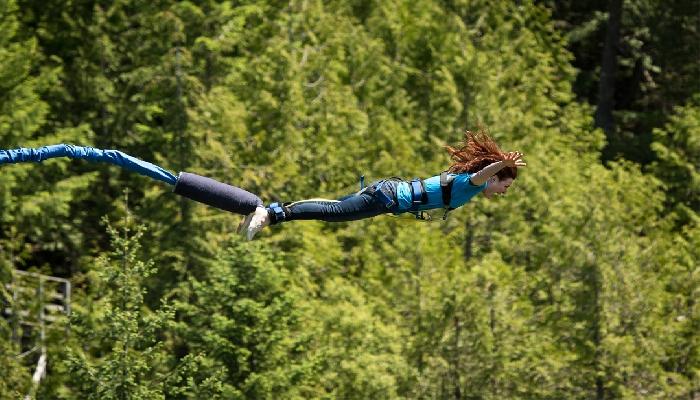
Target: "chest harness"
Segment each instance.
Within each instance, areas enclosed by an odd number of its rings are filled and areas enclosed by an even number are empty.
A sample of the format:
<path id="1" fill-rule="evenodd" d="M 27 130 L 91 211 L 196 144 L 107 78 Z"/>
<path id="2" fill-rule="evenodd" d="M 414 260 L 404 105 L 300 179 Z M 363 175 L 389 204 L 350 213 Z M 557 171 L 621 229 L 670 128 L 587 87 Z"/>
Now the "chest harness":
<path id="1" fill-rule="evenodd" d="M 419 178 L 415 178 L 409 181 L 411 189 L 411 195 L 412 207 L 407 211 L 416 216 L 416 219 L 425 220 L 431 220 L 430 215 L 422 211 L 418 210 L 419 207 L 428 203 L 428 195 L 425 186 L 424 180 Z M 452 187 L 453 186 L 454 176 L 445 171 L 440 174 L 440 185 L 444 209 L 443 220 L 447 218 L 449 212 L 455 208 L 450 207 Z M 395 201 L 385 194 L 377 187 L 373 192 L 377 197 L 388 209 L 395 205 Z"/>
<path id="2" fill-rule="evenodd" d="M 410 181 L 412 198 L 412 209 L 408 211 L 415 215 L 417 219 L 430 220 L 430 216 L 422 211 L 417 210 L 419 206 L 427 204 L 428 198 L 425 188 L 425 184 L 423 179 L 416 178 Z M 442 219 L 446 220 L 449 212 L 455 208 L 450 207 L 454 175 L 449 174 L 447 171 L 443 171 L 440 175 L 440 185 L 444 211 Z"/>

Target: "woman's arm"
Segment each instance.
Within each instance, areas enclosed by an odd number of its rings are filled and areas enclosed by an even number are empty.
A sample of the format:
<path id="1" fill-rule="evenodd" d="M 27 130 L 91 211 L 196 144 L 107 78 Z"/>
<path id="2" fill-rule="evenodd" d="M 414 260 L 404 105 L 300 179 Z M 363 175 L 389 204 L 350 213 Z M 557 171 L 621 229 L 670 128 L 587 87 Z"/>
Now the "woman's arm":
<path id="1" fill-rule="evenodd" d="M 505 160 L 492 163 L 482 169 L 471 176 L 470 180 L 473 185 L 480 186 L 493 176 L 506 167 L 523 167 L 527 165 L 522 159 L 522 153 L 518 152 L 510 152 L 506 154 Z"/>

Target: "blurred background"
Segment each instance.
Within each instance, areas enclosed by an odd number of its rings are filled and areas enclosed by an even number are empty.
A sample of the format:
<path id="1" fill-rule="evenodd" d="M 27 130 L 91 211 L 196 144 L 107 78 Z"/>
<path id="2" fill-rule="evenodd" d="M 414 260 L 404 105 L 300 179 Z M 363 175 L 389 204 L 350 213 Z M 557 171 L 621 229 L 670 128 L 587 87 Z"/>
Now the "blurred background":
<path id="1" fill-rule="evenodd" d="M 0 184 L 0 299 L 0 399 L 54 399 L 700 399 L 700 3 L 696 0 L 523 1 L 479 0 L 180 1 L 0 0 L 0 149 L 64 143 L 117 149 L 172 170 L 197 173 L 256 192 L 266 202 L 319 197 L 335 198 L 359 189 L 358 177 L 430 177 L 450 166 L 444 146 L 459 144 L 466 129 L 486 128 L 503 150 L 522 150 L 528 163 L 506 196 L 489 202 L 481 195 L 443 221 L 426 222 L 384 216 L 350 223 L 293 222 L 269 228 L 251 243 L 234 234 L 240 217 L 172 195 L 171 187 L 111 166 L 64 159 L 3 166 Z"/>

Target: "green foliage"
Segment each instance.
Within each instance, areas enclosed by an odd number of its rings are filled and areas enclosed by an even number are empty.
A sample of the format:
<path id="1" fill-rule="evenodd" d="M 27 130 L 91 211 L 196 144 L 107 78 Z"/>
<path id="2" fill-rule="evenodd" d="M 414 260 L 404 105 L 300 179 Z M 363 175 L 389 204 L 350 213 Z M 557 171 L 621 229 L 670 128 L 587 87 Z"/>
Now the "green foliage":
<path id="1" fill-rule="evenodd" d="M 0 368 L 2 371 L 0 382 L 0 399 L 15 399 L 20 398 L 26 394 L 29 390 L 31 382 L 30 370 L 21 361 L 18 357 L 20 353 L 18 346 L 11 340 L 11 328 L 5 320 L 0 320 Z M 5 298 L 2 302 L 5 303 Z"/>
<path id="2" fill-rule="evenodd" d="M 224 387 L 225 398 L 277 398 L 291 387 L 286 369 L 290 366 L 290 327 L 296 325 L 297 313 L 294 308 L 295 297 L 293 292 L 287 292 L 289 280 L 262 247 L 248 248 L 234 245 L 214 263 L 203 280 L 191 280 L 191 298 L 176 303 L 176 310 L 183 316 L 177 330 L 179 343 L 192 351 L 206 353 L 213 364 L 224 368 L 227 383 Z"/>
<path id="3" fill-rule="evenodd" d="M 213 364 L 225 368 L 228 383 L 224 390 L 226 398 L 397 398 L 397 380 L 406 368 L 399 355 L 398 335 L 373 315 L 371 306 L 361 292 L 341 280 L 329 281 L 317 298 L 303 300 L 305 281 L 281 269 L 281 260 L 259 245 L 241 245 L 233 243 L 212 266 L 206 279 L 192 281 L 191 298 L 176 305 L 183 320 L 178 326 L 178 342 L 190 351 L 206 353 Z M 365 349 L 362 353 L 355 352 L 359 348 Z"/>
<path id="4" fill-rule="evenodd" d="M 306 356 L 312 361 L 310 370 L 299 394 L 301 398 L 387 399 L 399 399 L 402 385 L 407 383 L 406 379 L 411 377 L 411 369 L 401 353 L 401 337 L 395 324 L 383 321 L 377 316 L 377 311 L 382 305 L 374 302 L 357 287 L 340 278 L 328 280 L 317 298 L 313 299 L 301 306 L 305 313 L 303 317 L 303 347 L 306 351 Z"/>
<path id="5" fill-rule="evenodd" d="M 55 171 L 47 164 L 48 170 L 41 171 L 33 166 L 23 165 L 17 168 L 3 169 L 3 178 L 0 182 L 0 219 L 2 226 L 0 233 L 0 302 L 5 317 L 4 310 L 13 306 L 13 300 L 5 285 L 11 281 L 11 268 L 38 267 L 48 269 L 47 260 L 35 255 L 52 248 L 75 248 L 82 235 L 71 228 L 70 223 L 64 219 L 69 215 L 70 202 L 76 190 L 85 186 L 86 182 L 78 178 L 56 179 Z M 37 133 L 47 122 L 50 117 L 50 106 L 42 97 L 57 81 L 58 69 L 52 60 L 47 62 L 34 36 L 26 32 L 20 22 L 20 10 L 15 1 L 0 1 L 0 28 L 3 33 L 0 39 L 0 143 L 3 148 L 13 148 L 21 144 L 32 145 Z M 27 355 L 19 359 L 22 349 L 11 336 L 12 328 L 5 319 L 0 324 L 0 368 L 2 375 L 0 386 L 0 398 L 17 399 L 29 393 L 32 377 Z M 22 330 L 15 326 L 15 335 L 21 335 Z M 65 136 L 67 132 L 60 132 L 55 136 Z M 59 273 L 64 268 L 56 267 Z"/>
<path id="6" fill-rule="evenodd" d="M 528 163 L 506 197 L 487 202 L 480 196 L 442 222 L 438 212 L 430 224 L 386 216 L 349 223 L 292 222 L 269 228 L 252 244 L 231 236 L 239 217 L 170 195 L 168 188 L 116 168 L 66 160 L 4 166 L 0 189 L 0 271 L 33 268 L 72 279 L 75 295 L 69 337 L 49 340 L 50 371 L 38 394 L 42 398 L 489 399 L 692 398 L 700 392 L 698 288 L 698 89 L 694 48 L 697 31 L 690 0 L 664 4 L 645 1 L 625 1 L 620 77 L 633 91 L 621 93 L 621 134 L 615 143 L 593 127 L 590 93 L 597 81 L 603 3 L 463 0 L 445 1 L 183 1 L 44 2 L 0 0 L 0 144 L 5 148 L 65 142 L 119 149 L 177 171 L 190 171 L 248 189 L 267 201 L 341 196 L 357 189 L 357 177 L 431 176 L 449 165 L 443 145 L 460 141 L 464 130 L 485 125 L 504 150 L 523 150 Z M 11 398 L 29 386 L 29 371 L 13 358 L 16 352 L 6 335 L 0 337 L 0 395 Z M 622 153 L 644 161 L 657 160 L 645 169 L 631 162 L 600 163 L 633 132 Z M 98 222 L 104 216 L 118 222 L 128 216 L 149 229 L 126 223 L 104 230 Z M 644 147 L 653 130 L 653 157 Z"/>
<path id="7" fill-rule="evenodd" d="M 679 224 L 686 224 L 693 220 L 696 225 L 700 211 L 700 97 L 696 96 L 686 106 L 678 108 L 666 126 L 654 131 L 655 140 L 651 147 L 656 153 L 658 160 L 651 167 L 651 171 L 664 182 L 668 195 L 669 209 L 678 214 Z"/>
<path id="8" fill-rule="evenodd" d="M 665 330 L 667 339 L 664 343 L 664 367 L 669 371 L 668 392 L 679 398 L 690 393 L 695 393 L 700 385 L 700 343 L 697 332 L 700 322 L 700 308 L 697 301 L 700 284 L 700 273 L 697 261 L 699 256 L 700 242 L 700 226 L 692 222 L 675 235 L 667 239 L 669 249 L 660 257 L 659 262 L 668 278 L 666 290 L 668 300 L 665 304 Z"/>
<path id="9" fill-rule="evenodd" d="M 91 292 L 73 313 L 71 325 L 74 335 L 71 339 L 75 344 L 68 348 L 67 358 L 62 363 L 61 370 L 65 369 L 69 397 L 96 399 L 159 399 L 171 395 L 186 395 L 193 399 L 201 396 L 221 394 L 221 384 L 214 368 L 212 377 L 201 378 L 198 370 L 202 362 L 201 357 L 192 355 L 176 361 L 165 347 L 162 335 L 172 322 L 175 311 L 165 303 L 159 310 L 149 311 L 144 307 L 145 279 L 155 271 L 153 263 L 139 260 L 138 255 L 144 227 L 127 225 L 120 230 L 108 225 L 113 250 L 110 254 L 99 258 L 89 280 Z"/>
<path id="10" fill-rule="evenodd" d="M 608 138 L 609 143 L 604 154 L 606 159 L 624 158 L 647 164 L 655 160 L 655 151 L 651 146 L 653 139 L 653 130 L 667 123 L 675 107 L 684 105 L 686 101 L 700 91 L 700 64 L 696 62 L 700 39 L 700 15 L 697 2 L 693 0 L 681 0 L 668 3 L 645 0 L 628 0 L 623 2 L 619 44 L 616 48 L 618 61 L 615 76 L 615 113 L 617 132 L 611 132 Z M 598 1 L 586 2 L 562 0 L 552 1 L 540 1 L 553 9 L 553 18 L 568 41 L 575 58 L 573 64 L 579 71 L 574 87 L 578 97 L 594 105 L 597 100 L 601 58 L 607 26 L 608 2 Z"/>

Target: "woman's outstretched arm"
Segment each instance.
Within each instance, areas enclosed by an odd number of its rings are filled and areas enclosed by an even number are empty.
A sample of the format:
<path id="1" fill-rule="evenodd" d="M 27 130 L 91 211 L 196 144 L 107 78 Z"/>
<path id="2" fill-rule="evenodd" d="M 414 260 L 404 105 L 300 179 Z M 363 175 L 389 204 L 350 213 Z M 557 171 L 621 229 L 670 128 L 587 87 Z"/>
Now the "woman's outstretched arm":
<path id="1" fill-rule="evenodd" d="M 473 185 L 478 186 L 483 185 L 485 182 L 504 168 L 509 167 L 523 167 L 527 165 L 522 159 L 522 153 L 518 152 L 510 152 L 505 155 L 505 160 L 494 162 L 485 167 L 471 176 L 470 180 Z"/>

